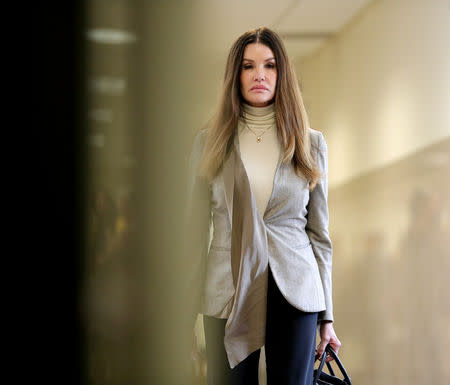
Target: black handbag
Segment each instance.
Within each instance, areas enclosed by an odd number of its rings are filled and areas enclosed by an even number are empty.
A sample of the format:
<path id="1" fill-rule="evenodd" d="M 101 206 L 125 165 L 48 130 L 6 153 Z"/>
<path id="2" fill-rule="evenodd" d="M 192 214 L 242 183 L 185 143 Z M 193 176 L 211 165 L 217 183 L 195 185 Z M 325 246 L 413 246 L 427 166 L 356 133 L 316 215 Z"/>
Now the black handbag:
<path id="1" fill-rule="evenodd" d="M 318 368 L 314 370 L 314 380 L 313 385 L 352 385 L 350 378 L 347 373 L 343 365 L 334 351 L 328 344 L 322 357 Z M 343 379 L 336 377 L 330 362 L 326 362 L 329 374 L 322 371 L 327 357 L 329 355 L 331 355 L 336 363 L 342 374 L 344 378 Z"/>

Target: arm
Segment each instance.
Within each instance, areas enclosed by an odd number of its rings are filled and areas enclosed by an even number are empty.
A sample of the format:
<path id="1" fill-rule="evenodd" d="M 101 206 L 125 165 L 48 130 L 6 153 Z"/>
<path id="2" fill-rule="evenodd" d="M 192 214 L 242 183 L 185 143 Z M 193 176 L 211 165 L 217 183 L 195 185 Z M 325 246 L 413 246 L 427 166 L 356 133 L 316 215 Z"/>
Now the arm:
<path id="1" fill-rule="evenodd" d="M 307 223 L 305 229 L 310 239 L 317 262 L 324 292 L 326 308 L 324 311 L 319 312 L 318 322 L 328 321 L 333 322 L 332 285 L 332 245 L 328 230 L 329 218 L 327 197 L 328 199 L 328 160 L 327 145 L 321 132 L 319 132 L 317 143 L 312 143 L 316 150 L 316 155 L 317 165 L 323 176 L 317 183 L 310 195 L 308 206 Z"/>
<path id="2" fill-rule="evenodd" d="M 187 267 L 184 273 L 184 278 L 187 285 L 186 290 L 182 294 L 185 298 L 185 304 L 190 312 L 191 324 L 194 325 L 197 315 L 200 311 L 202 291 L 204 286 L 204 282 L 206 266 L 206 259 L 208 251 L 211 221 L 210 198 L 210 194 L 209 185 L 205 179 L 197 175 L 197 171 L 206 133 L 203 129 L 194 138 L 187 166 L 187 184 L 185 204 L 185 210 L 183 218 L 182 254 L 185 259 L 182 264 Z"/>
<path id="3" fill-rule="evenodd" d="M 310 199 L 308 205 L 308 213 L 307 224 L 305 228 L 311 242 L 312 246 L 318 265 L 324 291 L 326 309 L 320 312 L 318 317 L 320 342 L 316 350 L 316 359 L 320 359 L 329 343 L 336 353 L 339 351 L 341 344 L 334 330 L 333 323 L 332 284 L 332 245 L 328 230 L 329 219 L 328 204 L 327 200 L 328 196 L 328 155 L 326 142 L 321 132 L 319 133 L 318 142 L 315 144 L 317 149 L 316 154 L 317 164 L 323 176 L 310 194 Z M 327 357 L 328 362 L 332 360 L 332 357 Z"/>

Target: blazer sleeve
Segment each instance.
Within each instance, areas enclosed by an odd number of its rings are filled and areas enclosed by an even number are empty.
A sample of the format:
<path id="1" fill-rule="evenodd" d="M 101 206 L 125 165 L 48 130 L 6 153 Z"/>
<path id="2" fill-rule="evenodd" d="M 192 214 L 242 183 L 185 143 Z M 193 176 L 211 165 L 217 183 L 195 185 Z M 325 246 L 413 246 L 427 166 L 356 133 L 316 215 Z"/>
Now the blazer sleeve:
<path id="1" fill-rule="evenodd" d="M 210 188 L 205 178 L 198 176 L 198 168 L 206 134 L 205 130 L 200 130 L 194 137 L 187 165 L 187 181 L 185 203 L 185 211 L 183 217 L 183 234 L 182 239 L 183 245 L 182 250 L 185 260 L 183 265 L 187 267 L 183 277 L 186 281 L 187 285 L 186 290 L 182 294 L 186 300 L 185 304 L 188 308 L 190 320 L 194 326 L 197 315 L 200 311 L 202 295 L 205 279 L 207 252 L 208 254 L 210 228 L 212 220 L 210 205 Z"/>
<path id="2" fill-rule="evenodd" d="M 328 156 L 327 145 L 322 133 L 318 132 L 316 143 L 312 140 L 312 144 L 316 149 L 316 161 L 322 176 L 315 187 L 310 193 L 310 197 L 307 208 L 308 212 L 307 217 L 307 222 L 305 229 L 310 239 L 315 257 L 317 261 L 325 298 L 326 310 L 319 312 L 318 322 L 325 321 L 334 321 L 333 314 L 332 291 L 332 243 L 329 234 L 328 227 L 329 223 L 328 198 Z"/>

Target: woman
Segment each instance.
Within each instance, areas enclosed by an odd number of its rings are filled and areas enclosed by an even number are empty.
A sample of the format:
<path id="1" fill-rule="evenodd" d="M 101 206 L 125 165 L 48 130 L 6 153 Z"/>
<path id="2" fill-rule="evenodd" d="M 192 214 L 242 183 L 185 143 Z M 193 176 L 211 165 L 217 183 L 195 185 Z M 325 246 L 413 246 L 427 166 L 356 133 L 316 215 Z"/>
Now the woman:
<path id="1" fill-rule="evenodd" d="M 258 365 L 261 346 L 265 346 L 268 385 L 312 384 L 314 360 L 321 357 L 328 342 L 338 352 L 340 343 L 334 331 L 331 288 L 331 267 L 332 247 L 328 232 L 327 184 L 327 148 L 322 133 L 310 128 L 296 78 L 281 40 L 276 33 L 267 28 L 262 27 L 247 32 L 238 38 L 230 50 L 227 62 L 222 97 L 215 118 L 203 129 L 198 132 L 194 140 L 191 158 L 191 179 L 189 212 L 191 236 L 189 240 L 200 248 L 190 254 L 199 274 L 192 279 L 201 284 L 199 313 L 203 314 L 206 343 L 208 384 L 258 384 Z M 209 227 L 212 221 L 214 234 L 208 251 Z M 315 350 L 317 325 L 321 341 Z"/>

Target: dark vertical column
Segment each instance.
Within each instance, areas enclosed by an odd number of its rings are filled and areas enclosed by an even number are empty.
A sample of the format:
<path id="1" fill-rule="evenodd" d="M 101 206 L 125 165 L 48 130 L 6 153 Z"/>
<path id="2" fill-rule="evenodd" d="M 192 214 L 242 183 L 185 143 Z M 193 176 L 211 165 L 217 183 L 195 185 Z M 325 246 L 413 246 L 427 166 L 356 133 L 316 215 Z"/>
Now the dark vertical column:
<path id="1" fill-rule="evenodd" d="M 31 127 L 25 127 L 25 132 L 31 132 L 31 143 L 37 155 L 30 157 L 23 179 L 26 183 L 27 203 L 31 202 L 31 209 L 21 222 L 21 245 L 29 246 L 30 252 L 20 253 L 25 258 L 23 267 L 32 272 L 34 285 L 27 292 L 32 298 L 26 298 L 24 305 L 27 310 L 27 330 L 33 331 L 33 343 L 28 344 L 23 353 L 31 360 L 43 360 L 40 368 L 47 382 L 57 382 L 69 384 L 83 384 L 82 331 L 78 309 L 78 290 L 83 267 L 80 256 L 83 243 L 83 222 L 84 158 L 82 145 L 84 121 L 83 95 L 84 91 L 82 53 L 83 44 L 82 40 L 84 1 L 72 2 L 47 2 L 36 4 L 32 17 L 33 26 L 25 26 L 32 37 L 32 47 L 29 64 L 32 71 L 32 95 L 33 113 Z"/>

